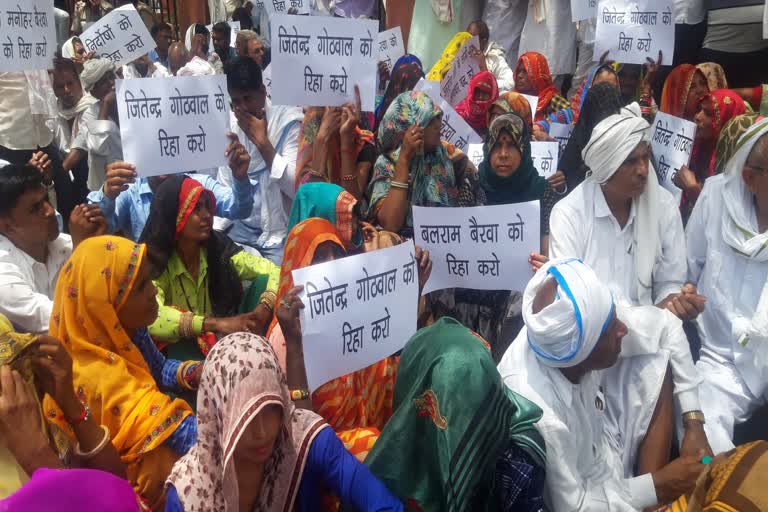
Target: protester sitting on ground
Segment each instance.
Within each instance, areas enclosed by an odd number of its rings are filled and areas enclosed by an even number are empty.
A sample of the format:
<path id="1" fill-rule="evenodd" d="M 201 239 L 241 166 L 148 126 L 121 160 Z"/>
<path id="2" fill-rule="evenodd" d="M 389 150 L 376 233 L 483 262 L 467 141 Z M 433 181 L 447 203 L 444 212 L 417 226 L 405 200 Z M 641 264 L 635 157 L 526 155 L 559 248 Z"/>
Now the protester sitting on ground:
<path id="1" fill-rule="evenodd" d="M 90 238 L 79 245 L 59 276 L 50 326 L 50 335 L 62 341 L 73 359 L 73 383 L 80 401 L 87 406 L 86 415 L 103 428 L 126 466 L 127 476 L 135 491 L 154 508 L 161 502 L 163 484 L 175 461 L 196 442 L 197 424 L 190 408 L 183 400 L 170 398 L 161 390 L 176 393 L 197 388 L 202 368 L 197 362 L 167 360 L 156 348 L 146 330 L 156 317 L 158 309 L 151 277 L 147 247 L 120 237 L 102 236 Z M 42 407 L 49 419 L 65 432 L 70 432 L 62 413 L 50 397 L 46 396 Z"/>
<path id="2" fill-rule="evenodd" d="M 617 301 L 635 306 L 654 306 L 671 311 L 682 320 L 694 320 L 704 308 L 706 299 L 697 293 L 696 286 L 686 281 L 685 249 L 680 212 L 671 194 L 657 183 L 656 174 L 650 170 L 649 124 L 641 117 L 638 105 L 634 104 L 597 124 L 583 153 L 584 160 L 591 173 L 583 183 L 554 206 L 550 220 L 550 258 L 578 258 L 599 274 Z M 603 373 L 603 386 L 610 402 L 616 402 L 617 414 L 627 414 L 650 397 L 673 393 L 671 388 L 663 385 L 671 374 L 676 385 L 691 379 L 692 359 L 687 339 L 683 336 L 674 339 L 671 354 L 666 351 L 621 359 L 611 371 Z M 652 472 L 667 463 L 674 424 L 681 428 L 671 409 L 652 417 L 651 425 L 641 421 L 628 424 L 620 430 L 630 457 L 635 457 L 641 444 L 646 445 L 649 456 L 640 467 L 641 472 Z M 682 412 L 700 410 L 698 402 L 692 400 Z M 631 469 L 635 465 L 633 460 L 624 466 Z"/>
<path id="3" fill-rule="evenodd" d="M 229 24 L 225 22 L 219 22 L 214 24 L 211 31 L 211 38 L 214 50 L 221 60 L 222 64 L 226 64 L 230 59 L 237 56 L 237 51 L 231 45 L 231 29 Z"/>
<path id="4" fill-rule="evenodd" d="M 295 193 L 298 139 L 303 113 L 299 107 L 274 106 L 267 98 L 260 68 L 255 62 L 246 58 L 238 57 L 227 63 L 227 84 L 233 107 L 230 119 L 230 127 L 244 146 L 251 158 L 248 175 L 254 185 L 254 208 L 249 218 L 233 221 L 226 234 L 236 242 L 256 249 L 260 254 L 276 264 L 280 263 L 287 231 L 286 227 L 291 201 Z M 220 167 L 218 175 L 219 181 L 227 185 L 231 185 L 232 173 L 228 167 Z"/>
<path id="5" fill-rule="evenodd" d="M 417 56 L 409 54 L 405 54 L 395 62 L 389 75 L 389 80 L 385 90 L 381 98 L 377 98 L 377 105 L 375 111 L 375 115 L 374 132 L 377 133 L 382 119 L 393 100 L 402 93 L 413 90 L 420 79 L 424 78 L 424 72 L 422 64 Z"/>
<path id="6" fill-rule="evenodd" d="M 695 116 L 699 109 L 699 100 L 710 92 L 706 78 L 703 72 L 692 64 L 681 64 L 673 69 L 666 79 L 662 92 L 660 111 L 678 117 L 693 121 Z"/>
<path id="7" fill-rule="evenodd" d="M 487 120 L 489 111 L 494 102 L 498 99 L 499 91 L 493 74 L 487 71 L 481 71 L 470 80 L 466 97 L 455 107 L 456 112 L 464 119 L 475 132 L 482 136 L 485 135 L 488 129 Z"/>
<path id="8" fill-rule="evenodd" d="M 546 57 L 540 53 L 528 52 L 520 56 L 515 71 L 515 92 L 539 97 L 537 107 L 534 113 L 534 121 L 544 120 L 549 114 L 568 107 L 568 101 L 560 95 L 553 83 Z"/>
<path id="9" fill-rule="evenodd" d="M 88 193 L 88 163 L 87 126 L 96 119 L 94 109 L 88 109 L 99 101 L 84 91 L 74 62 L 68 59 L 56 58 L 51 75 L 53 90 L 58 100 L 57 105 L 57 115 L 54 133 L 54 142 L 61 155 L 63 170 L 72 173 L 75 198 L 77 203 L 83 200 Z"/>
<path id="10" fill-rule="evenodd" d="M 582 259 L 604 278 L 615 295 L 634 305 L 655 305 L 668 308 L 684 320 L 692 320 L 703 310 L 705 301 L 686 280 L 685 247 L 681 242 L 684 236 L 680 212 L 670 193 L 658 184 L 655 172 L 650 172 L 649 124 L 640 117 L 639 108 L 634 103 L 629 109 L 623 108 L 620 114 L 610 116 L 596 125 L 583 152 L 585 165 L 591 172 L 588 178 L 553 208 L 550 220 L 550 257 L 555 258 L 573 257 Z"/>
<path id="11" fill-rule="evenodd" d="M 74 210 L 70 222 L 70 232 L 72 236 L 60 233 L 55 211 L 48 201 L 48 193 L 43 181 L 43 176 L 35 167 L 8 165 L 0 169 L 0 289 L 4 290 L 0 296 L 0 313 L 6 316 L 20 332 L 41 333 L 47 331 L 53 304 L 53 297 L 60 270 L 72 252 L 72 248 L 89 236 L 104 233 L 105 222 L 97 206 L 78 207 Z"/>
<path id="12" fill-rule="evenodd" d="M 545 502 L 548 510 L 641 510 L 671 501 L 693 489 L 697 477 L 704 469 L 702 456 L 711 456 L 698 409 L 698 385 L 701 380 L 692 364 L 682 323 L 669 312 L 650 306 L 631 308 L 620 302 L 592 269 L 577 259 L 552 260 L 535 275 L 526 288 L 523 301 L 524 328 L 512 343 L 498 367 L 504 382 L 513 391 L 531 400 L 543 410 L 543 416 L 536 426 L 546 442 L 547 453 Z M 633 359 L 656 356 L 667 353 L 673 359 L 687 355 L 686 371 L 675 377 L 675 397 L 687 427 L 682 442 L 681 457 L 668 464 L 669 445 L 662 461 L 656 452 L 660 449 L 651 439 L 660 417 L 673 414 L 672 394 L 648 387 L 631 408 L 622 407 L 616 390 L 604 386 L 603 373 L 615 371 L 621 355 Z M 640 435 L 640 443 L 635 442 L 634 434 Z M 671 387 L 668 379 L 663 387 Z"/>
<path id="13" fill-rule="evenodd" d="M 599 83 L 587 89 L 585 100 L 580 106 L 580 114 L 578 119 L 559 161 L 560 170 L 565 174 L 569 192 L 573 190 L 585 180 L 588 169 L 584 163 L 582 153 L 589 140 L 596 125 L 607 117 L 620 113 L 622 102 L 619 91 L 612 83 Z"/>
<path id="14" fill-rule="evenodd" d="M 16 333 L 8 319 L 0 314 L 0 347 L 2 351 L 0 358 L 0 382 L 3 392 L 0 402 L 0 458 L 4 472 L 0 484 L 0 499 L 15 493 L 39 468 L 54 468 L 83 467 L 107 471 L 125 478 L 125 466 L 104 432 L 87 414 L 73 387 L 72 361 L 61 341 L 51 337 Z M 74 433 L 74 443 L 42 412 L 41 399 L 47 392 L 64 412 L 66 421 Z"/>
<path id="15" fill-rule="evenodd" d="M 134 165 L 127 162 L 116 162 L 108 166 L 105 184 L 100 190 L 89 193 L 88 202 L 98 205 L 107 221 L 109 233 L 119 233 L 135 241 L 139 239 L 147 220 L 155 191 L 169 175 L 163 175 L 139 178 Z M 247 171 L 250 159 L 243 146 L 233 134 L 229 134 L 230 142 L 225 152 L 233 173 L 231 188 L 223 185 L 206 174 L 187 172 L 187 176 L 201 183 L 203 187 L 212 192 L 216 201 L 215 215 L 228 219 L 238 219 L 247 217 L 251 213 L 253 206 L 254 188 L 247 176 Z"/>
<path id="16" fill-rule="evenodd" d="M 169 71 L 175 76 L 207 76 L 216 74 L 215 68 L 205 60 L 193 54 L 187 49 L 183 43 L 177 42 L 170 46 L 168 59 L 169 63 Z"/>
<path id="17" fill-rule="evenodd" d="M 487 70 L 493 74 L 496 79 L 499 91 L 503 93 L 514 89 L 514 73 L 507 62 L 504 48 L 495 42 L 490 42 L 490 35 L 488 26 L 481 20 L 475 20 L 468 25 L 467 32 L 473 36 L 478 36 L 480 45 L 480 51 L 484 54 Z"/>
<path id="18" fill-rule="evenodd" d="M 768 360 L 765 355 L 764 344 L 768 334 L 768 285 L 768 265 L 763 248 L 768 238 L 768 187 L 765 182 L 768 165 L 768 120 L 763 120 L 749 128 L 739 140 L 739 148 L 727 164 L 723 174 L 708 179 L 694 209 L 686 230 L 688 253 L 688 277 L 710 299 L 697 324 L 701 342 L 701 357 L 697 364 L 704 380 L 701 393 L 708 398 L 703 404 L 707 421 L 705 428 L 715 453 L 733 449 L 734 427 L 748 420 L 765 401 L 766 391 L 765 376 Z"/>
<path id="19" fill-rule="evenodd" d="M 168 54 L 170 46 L 174 39 L 173 32 L 173 28 L 168 22 L 160 22 L 152 26 L 150 30 L 150 34 L 155 42 L 156 47 L 148 53 L 150 60 L 154 63 L 159 63 L 167 69 L 169 69 L 169 61 Z"/>
<path id="20" fill-rule="evenodd" d="M 381 153 L 374 166 L 373 173 L 368 189 L 370 204 L 368 215 L 372 222 L 386 230 L 407 236 L 412 230 L 411 206 L 457 206 L 458 197 L 457 178 L 454 174 L 454 168 L 445 148 L 440 142 L 440 131 L 443 112 L 428 95 L 422 92 L 412 91 L 398 95 L 388 109 L 379 128 L 378 140 Z"/>
<path id="21" fill-rule="evenodd" d="M 87 52 L 86 48 L 79 37 L 73 36 L 63 43 L 61 49 L 61 56 L 65 59 L 72 60 L 76 67 L 78 74 L 82 72 L 84 62 L 96 56 L 95 52 Z"/>
<path id="22" fill-rule="evenodd" d="M 67 512 L 75 506 L 79 512 L 98 512 L 106 510 L 113 512 L 139 512 L 145 509 L 129 483 L 123 479 L 102 471 L 85 469 L 72 469 L 65 471 L 44 468 L 36 471 L 30 480 L 18 492 L 0 502 L 0 510 L 13 510 L 59 512 Z"/>
<path id="23" fill-rule="evenodd" d="M 433 325 L 417 332 L 403 349 L 394 392 L 394 413 L 367 458 L 366 463 L 377 477 L 413 510 L 448 510 L 453 511 L 486 510 L 517 510 L 529 512 L 543 510 L 545 444 L 534 425 L 541 417 L 541 410 L 528 400 L 505 388 L 483 339 L 452 318 L 442 318 Z"/>
<path id="24" fill-rule="evenodd" d="M 248 253 L 222 233 L 212 230 L 216 199 L 211 191 L 203 188 L 199 182 L 183 175 L 175 175 L 168 178 L 158 187 L 150 208 L 150 213 L 140 240 L 148 245 L 154 269 L 157 302 L 160 306 L 158 318 L 148 329 L 156 342 L 171 343 L 167 354 L 176 358 L 202 360 L 216 341 L 216 337 L 238 332 L 252 332 L 263 334 L 272 318 L 280 268 L 265 259 Z M 255 281 L 264 275 L 268 276 L 266 285 L 255 310 L 239 314 L 243 293 L 242 281 Z"/>
<path id="25" fill-rule="evenodd" d="M 216 74 L 220 74 L 224 73 L 222 61 L 217 52 L 210 49 L 210 33 L 206 26 L 199 23 L 196 23 L 189 26 L 185 35 L 184 45 L 191 54 L 209 63 L 214 69 Z"/>
<path id="26" fill-rule="evenodd" d="M 252 30 L 241 30 L 237 35 L 235 42 L 238 57 L 248 57 L 258 64 L 260 68 L 264 69 L 264 58 L 266 51 L 264 44 L 258 34 Z"/>
<path id="27" fill-rule="evenodd" d="M 106 166 L 111 163 L 122 160 L 122 145 L 119 127 L 119 120 L 115 87 L 115 72 L 113 63 L 109 59 L 99 58 L 86 61 L 84 69 L 80 77 L 84 89 L 99 101 L 88 108 L 88 117 L 86 139 L 88 150 L 88 190 L 97 190 L 102 187 L 105 179 Z"/>
<path id="28" fill-rule="evenodd" d="M 674 183 L 684 192 L 681 204 L 681 213 L 686 223 L 701 191 L 705 180 L 714 174 L 716 158 L 715 146 L 721 131 L 727 122 L 734 117 L 745 113 L 749 107 L 745 103 L 734 91 L 725 89 L 713 91 L 699 99 L 699 109 L 694 119 L 697 125 L 695 137 L 691 154 L 690 166 L 682 166 L 673 179 Z"/>
<path id="29" fill-rule="evenodd" d="M 321 491 L 325 488 L 338 497 L 342 505 L 362 512 L 403 511 L 403 506 L 369 471 L 348 452 L 322 417 L 295 404 L 292 398 L 297 384 L 306 390 L 306 376 L 300 377 L 281 369 L 275 354 L 264 338 L 248 333 L 238 333 L 223 338 L 209 354 L 198 394 L 198 401 L 201 405 L 199 419 L 199 441 L 188 454 L 177 462 L 167 482 L 166 512 L 214 510 L 293 510 L 304 512 L 318 510 L 321 502 Z"/>
<path id="30" fill-rule="evenodd" d="M 363 201 L 363 195 L 368 184 L 372 168 L 377 156 L 374 133 L 360 128 L 361 116 L 359 89 L 355 87 L 355 102 L 346 104 L 341 107 L 306 107 L 299 136 L 299 144 L 296 168 L 297 181 L 296 186 L 313 181 L 321 181 L 333 183 L 343 187 L 358 200 Z"/>
<path id="31" fill-rule="evenodd" d="M 290 365 L 294 360 L 303 370 L 303 358 L 293 359 L 291 351 L 301 346 L 302 335 L 299 320 L 299 308 L 303 306 L 298 294 L 302 289 L 294 286 L 292 271 L 315 264 L 344 258 L 346 254 L 343 242 L 334 226 L 323 218 L 310 218 L 296 225 L 290 232 L 281 273 L 277 316 L 269 330 L 269 340 L 276 353 L 281 365 L 290 375 L 293 371 Z M 398 356 L 391 356 L 363 369 L 330 381 L 313 391 L 311 396 L 313 409 L 324 418 L 345 441 L 357 434 L 356 430 L 370 429 L 377 434 L 392 414 L 392 391 L 397 368 Z M 415 255 L 417 261 L 420 290 L 425 284 L 431 270 L 429 254 L 417 248 Z"/>
<path id="32" fill-rule="evenodd" d="M 535 170 L 531 156 L 530 135 L 524 122 L 516 113 L 508 113 L 495 118 L 489 130 L 488 139 L 484 147 L 484 159 L 480 165 L 479 177 L 472 192 L 472 200 L 462 205 L 470 206 L 500 205 L 539 201 L 541 214 L 540 231 L 540 253 L 530 259 L 535 271 L 545 260 L 548 252 L 549 215 L 559 196 L 551 184 Z M 451 316 L 480 335 L 489 342 L 494 360 L 498 361 L 506 348 L 505 342 L 511 341 L 522 326 L 519 316 L 521 292 L 476 290 L 462 288 L 435 292 L 428 297 L 434 317 Z"/>
<path id="33" fill-rule="evenodd" d="M 153 62 L 148 54 L 138 58 L 133 61 L 122 66 L 122 79 L 147 78 L 159 78 L 170 77 L 171 75 L 167 68 L 158 62 Z"/>
<path id="34" fill-rule="evenodd" d="M 724 172 L 726 166 L 737 150 L 741 147 L 739 143 L 742 135 L 757 122 L 766 119 L 764 115 L 757 113 L 747 113 L 735 117 L 725 124 L 719 135 L 715 149 L 715 165 L 714 174 L 720 174 Z"/>

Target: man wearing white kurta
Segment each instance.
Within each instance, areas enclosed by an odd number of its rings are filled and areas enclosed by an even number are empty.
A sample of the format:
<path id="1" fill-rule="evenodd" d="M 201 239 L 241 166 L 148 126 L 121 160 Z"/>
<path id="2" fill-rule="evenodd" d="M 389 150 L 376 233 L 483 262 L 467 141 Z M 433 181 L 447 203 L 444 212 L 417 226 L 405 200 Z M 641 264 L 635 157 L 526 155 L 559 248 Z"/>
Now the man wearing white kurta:
<path id="1" fill-rule="evenodd" d="M 678 460 L 638 476 L 626 461 L 635 458 L 625 429 L 647 427 L 647 420 L 657 407 L 670 407 L 661 402 L 670 398 L 649 393 L 643 406 L 636 409 L 619 409 L 602 391 L 602 373 L 611 369 L 621 358 L 649 354 L 665 353 L 671 361 L 676 401 L 685 412 L 699 409 L 698 388 L 700 381 L 684 342 L 685 337 L 680 320 L 669 312 L 652 306 L 630 307 L 616 301 L 592 269 L 575 258 L 551 261 L 539 271 L 526 287 L 523 300 L 523 317 L 526 325 L 500 361 L 499 370 L 506 385 L 542 408 L 543 417 L 536 425 L 546 442 L 547 457 L 545 499 L 549 509 L 559 511 L 633 511 L 671 501 L 692 488 L 698 475 L 704 468 L 700 458 L 709 452 L 700 424 L 693 419 Z"/>
<path id="2" fill-rule="evenodd" d="M 707 180 L 687 226 L 687 236 L 689 277 L 708 298 L 707 307 L 697 322 L 702 344 L 701 358 L 697 365 L 704 380 L 701 391 L 707 398 L 704 409 L 707 420 L 706 428 L 714 453 L 733 449 L 733 425 L 746 421 L 759 406 L 765 403 L 768 379 L 768 256 L 765 246 L 768 241 L 768 120 L 763 120 L 745 133 L 739 141 L 740 148 L 728 163 L 724 173 Z"/>
<path id="3" fill-rule="evenodd" d="M 686 273 L 684 235 L 679 211 L 670 194 L 657 184 L 655 173 L 650 169 L 649 124 L 641 118 L 637 103 L 597 124 L 583 154 L 585 163 L 591 170 L 591 175 L 569 195 L 554 207 L 551 216 L 550 254 L 552 258 L 579 258 L 595 270 L 618 300 L 633 306 L 658 306 L 668 309 L 684 320 L 694 318 L 704 306 L 704 298 L 696 294 L 695 286 L 685 283 Z M 671 362 L 665 353 L 649 353 L 625 359 L 602 377 L 608 400 L 622 410 L 628 411 L 643 407 L 649 396 L 657 396 Z M 645 435 L 642 425 L 630 425 L 631 431 L 622 432 L 632 449 L 628 453 L 633 457 Z M 672 435 L 672 422 L 662 425 L 663 419 L 651 433 L 659 439 Z M 686 352 L 691 360 L 689 346 L 684 336 L 677 340 L 679 352 Z"/>

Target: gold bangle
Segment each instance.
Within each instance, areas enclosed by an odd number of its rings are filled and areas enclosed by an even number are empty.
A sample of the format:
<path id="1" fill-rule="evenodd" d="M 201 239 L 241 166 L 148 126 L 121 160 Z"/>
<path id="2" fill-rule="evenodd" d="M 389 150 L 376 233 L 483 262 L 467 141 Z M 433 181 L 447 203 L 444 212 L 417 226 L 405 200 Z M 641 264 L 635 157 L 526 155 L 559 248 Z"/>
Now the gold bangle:
<path id="1" fill-rule="evenodd" d="M 358 176 L 352 175 L 345 175 L 341 177 L 341 181 L 344 182 L 352 182 L 356 181 L 357 177 Z"/>
<path id="2" fill-rule="evenodd" d="M 308 390 L 304 389 L 294 389 L 296 390 L 291 390 L 290 394 L 293 401 L 297 401 L 302 400 L 309 398 L 309 394 Z"/>
<path id="3" fill-rule="evenodd" d="M 93 449 L 87 452 L 82 452 L 80 446 L 79 441 L 76 445 L 75 450 L 75 454 L 79 457 L 83 459 L 90 459 L 94 457 L 100 453 L 105 447 L 110 440 L 110 431 L 108 427 L 104 425 L 99 425 L 104 435 L 102 439 L 97 446 Z"/>
<path id="4" fill-rule="evenodd" d="M 690 411 L 682 414 L 683 421 L 691 420 L 692 421 L 698 421 L 705 425 L 705 415 L 700 411 Z"/>
<path id="5" fill-rule="evenodd" d="M 401 182 L 393 180 L 391 180 L 390 183 L 391 187 L 407 190 L 410 188 L 408 183 Z"/>
<path id="6" fill-rule="evenodd" d="M 277 298 L 277 296 L 275 292 L 271 290 L 265 290 L 260 297 L 260 304 L 262 304 L 266 307 L 271 311 L 274 311 L 275 306 Z"/>

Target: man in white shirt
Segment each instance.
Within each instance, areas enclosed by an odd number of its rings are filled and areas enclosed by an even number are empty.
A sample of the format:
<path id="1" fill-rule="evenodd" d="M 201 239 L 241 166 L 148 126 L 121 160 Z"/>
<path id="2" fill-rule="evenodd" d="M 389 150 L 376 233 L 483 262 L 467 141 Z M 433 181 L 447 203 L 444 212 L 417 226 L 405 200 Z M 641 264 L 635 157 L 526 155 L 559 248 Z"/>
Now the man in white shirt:
<path id="1" fill-rule="evenodd" d="M 471 22 L 466 31 L 474 36 L 478 36 L 481 50 L 485 56 L 487 70 L 495 76 L 500 93 L 510 91 L 514 89 L 514 73 L 507 62 L 504 48 L 495 42 L 490 42 L 490 35 L 488 26 L 481 19 Z"/>
<path id="2" fill-rule="evenodd" d="M 715 453 L 732 449 L 734 425 L 748 420 L 754 411 L 765 402 L 768 391 L 768 252 L 764 249 L 768 241 L 768 120 L 763 120 L 749 129 L 739 140 L 740 148 L 726 165 L 725 172 L 707 180 L 687 226 L 688 276 L 708 298 L 708 303 L 697 324 L 702 344 L 701 357 L 697 365 L 703 378 L 702 395 L 707 397 L 703 407 L 708 421 L 705 427 Z"/>
<path id="3" fill-rule="evenodd" d="M 122 146 L 119 125 L 115 87 L 115 68 L 111 61 L 107 59 L 100 58 L 86 61 L 80 77 L 84 89 L 99 101 L 88 108 L 86 126 L 87 130 L 86 137 L 89 170 L 88 183 L 89 190 L 93 191 L 101 188 L 105 180 L 106 166 L 111 163 L 122 160 Z"/>
<path id="4" fill-rule="evenodd" d="M 274 106 L 268 103 L 260 66 L 247 57 L 237 57 L 228 62 L 225 70 L 232 107 L 231 128 L 245 147 L 251 158 L 248 175 L 254 187 L 254 204 L 252 214 L 246 219 L 234 221 L 226 233 L 237 243 L 255 248 L 262 256 L 279 265 L 282 260 L 284 243 L 287 236 L 287 223 L 295 191 L 295 180 L 299 130 L 303 116 L 302 110 L 296 107 Z M 220 167 L 217 180 L 231 186 L 232 174 L 230 167 Z"/>
<path id="5" fill-rule="evenodd" d="M 73 239 L 64 234 L 60 234 L 55 210 L 48 201 L 48 194 L 40 171 L 32 166 L 9 165 L 0 169 L 0 291 L 0 312 L 9 318 L 19 331 L 36 333 L 47 332 L 58 274 L 72 251 Z M 101 233 L 107 225 L 96 206 L 78 206 L 70 221 L 70 228 L 76 243 L 88 236 Z"/>
<path id="6" fill-rule="evenodd" d="M 701 458 L 709 453 L 701 422 L 699 408 L 698 386 L 701 381 L 688 354 L 681 322 L 668 311 L 650 306 L 628 307 L 615 301 L 610 291 L 591 268 L 574 258 L 549 262 L 530 281 L 524 293 L 523 316 L 526 325 L 501 360 L 499 369 L 506 386 L 540 406 L 544 414 L 536 425 L 545 440 L 547 455 L 545 501 L 551 511 L 634 511 L 670 502 L 692 489 L 698 476 L 705 468 Z M 622 409 L 607 395 L 603 394 L 601 373 L 613 371 L 619 358 L 653 356 L 664 352 L 671 360 L 676 400 L 682 411 L 686 411 L 686 433 L 679 459 L 649 470 L 643 469 L 646 446 L 641 444 L 637 454 L 625 433 L 627 428 L 652 429 L 652 417 L 671 407 L 666 396 L 649 386 L 645 402 L 635 409 Z"/>
<path id="7" fill-rule="evenodd" d="M 684 320 L 692 320 L 704 307 L 704 298 L 696 294 L 695 287 L 686 283 L 685 243 L 682 222 L 678 207 L 669 192 L 659 185 L 650 165 L 649 125 L 640 116 L 639 107 L 635 103 L 618 114 L 608 117 L 597 125 L 583 153 L 585 164 L 592 171 L 588 178 L 553 208 L 550 220 L 550 254 L 552 258 L 579 257 L 605 279 L 613 293 L 634 305 L 656 305 L 667 308 Z"/>
<path id="8" fill-rule="evenodd" d="M 591 175 L 553 208 L 550 220 L 550 257 L 555 258 L 579 258 L 598 274 L 618 300 L 633 306 L 656 306 L 668 309 L 683 320 L 692 320 L 703 310 L 705 299 L 697 294 L 695 286 L 686 282 L 685 244 L 680 212 L 670 193 L 657 184 L 655 173 L 650 168 L 649 125 L 640 115 L 639 107 L 634 104 L 597 124 L 582 154 Z M 603 383 L 609 395 L 613 393 L 620 409 L 626 411 L 642 406 L 649 396 L 643 386 L 650 382 L 662 381 L 671 363 L 666 357 L 644 357 L 624 359 L 614 370 L 603 375 Z M 671 414 L 668 419 L 658 418 L 658 424 L 647 436 L 663 445 L 671 438 L 674 425 Z M 623 432 L 629 446 L 638 445 L 645 434 L 633 428 L 630 432 Z M 691 356 L 686 337 L 681 337 L 677 348 Z"/>
<path id="9" fill-rule="evenodd" d="M 169 61 L 169 71 L 174 76 L 208 76 L 216 74 L 215 69 L 206 61 L 190 53 L 183 43 L 178 42 L 172 44 L 169 49 L 168 59 Z"/>
<path id="10" fill-rule="evenodd" d="M 152 62 L 149 55 L 144 55 L 129 63 L 122 66 L 122 79 L 147 78 L 159 78 L 170 77 L 171 75 L 167 68 L 158 62 Z"/>

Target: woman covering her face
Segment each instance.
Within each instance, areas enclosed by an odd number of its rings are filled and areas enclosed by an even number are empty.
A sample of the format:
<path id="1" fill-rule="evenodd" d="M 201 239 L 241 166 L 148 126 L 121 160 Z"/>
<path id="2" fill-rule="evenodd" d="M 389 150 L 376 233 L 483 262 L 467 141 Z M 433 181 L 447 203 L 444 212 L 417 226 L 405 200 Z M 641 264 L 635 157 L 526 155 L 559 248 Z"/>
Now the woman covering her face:
<path id="1" fill-rule="evenodd" d="M 386 113 L 379 128 L 378 138 L 381 153 L 375 164 L 371 181 L 368 188 L 370 203 L 368 214 L 372 222 L 379 225 L 388 231 L 404 234 L 412 231 L 411 205 L 420 206 L 456 206 L 458 193 L 453 165 L 440 139 L 442 112 L 429 96 L 423 92 L 411 91 L 399 95 L 392 103 Z"/>

